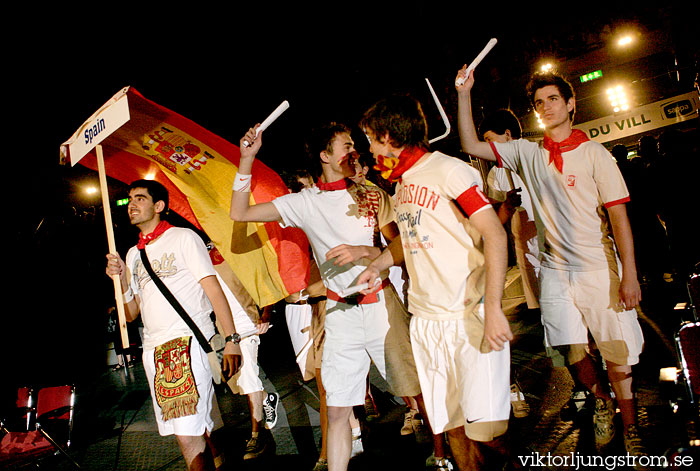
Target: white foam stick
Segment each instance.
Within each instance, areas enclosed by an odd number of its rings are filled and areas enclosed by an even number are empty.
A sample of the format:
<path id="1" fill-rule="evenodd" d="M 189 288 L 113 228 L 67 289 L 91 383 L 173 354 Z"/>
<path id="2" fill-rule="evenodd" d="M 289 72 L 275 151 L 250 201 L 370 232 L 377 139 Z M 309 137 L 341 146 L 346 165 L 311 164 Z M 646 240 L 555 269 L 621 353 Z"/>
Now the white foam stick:
<path id="1" fill-rule="evenodd" d="M 258 334 L 258 329 L 259 328 L 255 327 L 253 329 L 245 332 L 239 333 L 240 337 L 240 340 Z M 268 330 L 274 326 L 271 324 L 268 326 Z"/>
<path id="2" fill-rule="evenodd" d="M 450 133 L 451 127 L 449 120 L 445 112 L 443 107 L 438 98 L 428 78 L 425 78 L 426 81 L 434 101 L 437 107 L 444 124 L 445 124 L 446 130 L 443 134 L 435 138 L 429 140 L 430 145 L 431 144 L 446 137 Z"/>
<path id="3" fill-rule="evenodd" d="M 371 286 L 370 283 L 365 283 L 358 285 L 354 285 L 347 288 L 341 291 L 340 295 L 344 298 L 359 292 L 363 290 L 368 289 L 372 286 L 378 281 L 380 281 L 379 277 Z"/>
<path id="4" fill-rule="evenodd" d="M 458 86 L 463 84 L 471 71 L 476 68 L 483 59 L 497 43 L 497 38 L 491 38 L 485 47 L 466 69 L 466 73 L 465 78 L 458 78 L 456 82 Z"/>
<path id="5" fill-rule="evenodd" d="M 289 101 L 285 100 L 263 121 L 256 131 L 256 138 L 260 132 L 266 130 L 269 125 L 273 122 L 285 111 L 289 108 Z M 246 148 L 251 144 L 247 140 L 242 143 Z"/>

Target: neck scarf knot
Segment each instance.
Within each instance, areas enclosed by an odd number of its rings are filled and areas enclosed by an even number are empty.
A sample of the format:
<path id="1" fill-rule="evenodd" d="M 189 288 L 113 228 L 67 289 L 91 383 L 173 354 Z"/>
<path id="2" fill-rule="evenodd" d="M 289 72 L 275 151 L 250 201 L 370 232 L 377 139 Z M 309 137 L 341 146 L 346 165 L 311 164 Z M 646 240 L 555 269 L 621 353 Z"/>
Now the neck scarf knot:
<path id="1" fill-rule="evenodd" d="M 137 244 L 137 249 L 143 249 L 151 241 L 155 239 L 161 235 L 167 230 L 173 226 L 166 221 L 160 221 L 156 227 L 153 232 L 145 235 L 142 233 L 139 234 L 139 240 Z"/>
<path id="2" fill-rule="evenodd" d="M 557 170 L 561 173 L 563 173 L 563 160 L 562 153 L 571 151 L 577 148 L 581 144 L 589 140 L 585 132 L 577 129 L 574 129 L 569 137 L 560 142 L 555 142 L 547 136 L 544 137 L 543 145 L 545 149 L 549 151 L 549 165 L 553 162 Z"/>

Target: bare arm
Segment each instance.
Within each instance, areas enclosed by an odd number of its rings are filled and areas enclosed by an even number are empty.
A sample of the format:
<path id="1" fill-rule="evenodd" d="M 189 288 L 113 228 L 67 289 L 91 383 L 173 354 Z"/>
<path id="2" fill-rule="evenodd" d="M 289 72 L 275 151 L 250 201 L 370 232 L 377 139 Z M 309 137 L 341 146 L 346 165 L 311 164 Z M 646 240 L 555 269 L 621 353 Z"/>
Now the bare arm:
<path id="1" fill-rule="evenodd" d="M 211 275 L 201 279 L 200 284 L 211 304 L 217 319 L 223 330 L 222 334 L 226 337 L 236 332 L 233 320 L 232 313 L 224 292 L 215 275 Z M 240 347 L 232 342 L 227 342 L 224 349 L 223 371 L 227 379 L 234 375 L 240 366 L 241 352 Z"/>
<path id="2" fill-rule="evenodd" d="M 513 336 L 507 319 L 502 310 L 502 298 L 507 266 L 507 236 L 497 215 L 490 207 L 478 212 L 470 217 L 469 221 L 482 236 L 484 243 L 484 251 L 486 274 L 486 283 L 484 299 L 485 316 L 484 323 L 484 330 L 485 338 L 494 350 L 502 350 L 506 341 L 512 340 Z"/>
<path id="3" fill-rule="evenodd" d="M 270 202 L 258 204 L 250 206 L 250 187 L 247 191 L 232 191 L 232 195 L 230 211 L 230 216 L 232 220 L 240 222 L 266 222 L 281 221 L 281 217 L 275 206 Z M 262 144 L 262 131 L 256 139 L 255 130 L 259 125 L 255 128 L 251 128 L 241 140 L 240 144 L 241 156 L 238 170 L 238 174 L 245 175 L 251 175 L 253 163 L 258 152 Z M 247 147 L 243 145 L 244 140 L 253 143 Z"/>
<path id="4" fill-rule="evenodd" d="M 329 251 L 326 255 L 326 259 L 336 258 L 334 265 L 343 265 L 364 258 L 372 260 L 376 259 L 382 252 L 381 248 L 372 246 L 354 246 L 346 244 L 342 244 Z M 390 242 L 399 235 L 398 226 L 392 221 L 381 228 L 381 232 L 385 236 L 386 240 Z"/>
<path id="5" fill-rule="evenodd" d="M 386 270 L 395 265 L 401 265 L 404 261 L 403 251 L 401 238 L 398 234 L 378 257 L 373 260 L 368 266 L 359 276 L 356 284 L 359 285 L 365 283 L 369 283 L 370 288 L 361 292 L 367 294 L 378 290 L 382 283 L 373 283 L 379 278 L 382 271 Z"/>
<path id="6" fill-rule="evenodd" d="M 458 93 L 458 127 L 462 149 L 467 153 L 475 157 L 491 161 L 495 161 L 496 157 L 493 152 L 491 146 L 487 143 L 479 140 L 474 123 L 473 119 L 471 103 L 471 89 L 474 83 L 473 71 L 471 71 L 466 81 L 461 85 L 456 85 L 456 89 Z M 466 64 L 458 73 L 458 77 L 464 77 L 466 72 Z"/>
<path id="7" fill-rule="evenodd" d="M 618 204 L 607 209 L 612 228 L 614 238 L 619 253 L 622 266 L 621 282 L 619 291 L 620 301 L 625 305 L 626 309 L 630 309 L 638 305 L 641 300 L 641 289 L 638 280 L 634 252 L 633 238 L 625 204 Z"/>

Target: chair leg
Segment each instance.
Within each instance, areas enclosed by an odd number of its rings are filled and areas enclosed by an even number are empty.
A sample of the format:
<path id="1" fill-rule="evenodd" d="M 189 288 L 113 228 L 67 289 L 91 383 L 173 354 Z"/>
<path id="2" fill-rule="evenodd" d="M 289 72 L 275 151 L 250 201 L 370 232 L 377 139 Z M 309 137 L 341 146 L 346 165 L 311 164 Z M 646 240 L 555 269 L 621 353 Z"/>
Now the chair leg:
<path id="1" fill-rule="evenodd" d="M 37 424 L 37 428 L 46 439 L 66 458 L 78 469 L 81 468 L 79 464 L 49 435 L 41 426 L 40 424 Z"/>

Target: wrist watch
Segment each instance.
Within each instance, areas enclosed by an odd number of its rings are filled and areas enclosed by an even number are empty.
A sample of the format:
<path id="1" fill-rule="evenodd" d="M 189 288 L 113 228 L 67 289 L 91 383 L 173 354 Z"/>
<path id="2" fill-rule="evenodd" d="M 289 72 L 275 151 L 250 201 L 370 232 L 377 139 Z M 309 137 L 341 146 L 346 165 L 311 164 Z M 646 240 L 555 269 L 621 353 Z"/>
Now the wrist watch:
<path id="1" fill-rule="evenodd" d="M 227 343 L 231 341 L 232 342 L 235 344 L 239 344 L 239 343 L 241 340 L 241 338 L 239 334 L 238 333 L 234 333 L 230 335 L 225 337 L 225 342 Z"/>

